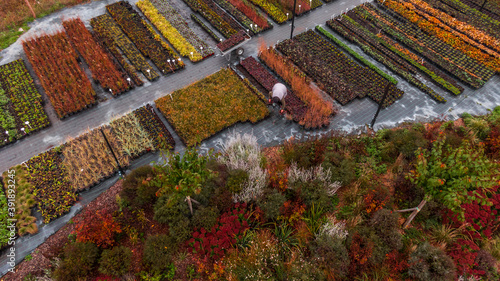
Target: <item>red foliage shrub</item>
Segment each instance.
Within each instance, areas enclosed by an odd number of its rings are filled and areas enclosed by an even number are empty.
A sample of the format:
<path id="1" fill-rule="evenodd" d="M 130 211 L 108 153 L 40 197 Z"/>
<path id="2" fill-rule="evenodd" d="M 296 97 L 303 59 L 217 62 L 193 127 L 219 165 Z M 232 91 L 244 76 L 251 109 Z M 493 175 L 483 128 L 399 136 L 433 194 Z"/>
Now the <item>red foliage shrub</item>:
<path id="1" fill-rule="evenodd" d="M 292 201 L 290 200 L 286 201 L 280 209 L 280 212 L 285 219 L 292 225 L 295 225 L 301 218 L 306 209 L 306 205 L 304 204 L 300 198 L 296 199 L 298 200 Z"/>
<path id="2" fill-rule="evenodd" d="M 122 231 L 120 226 L 114 219 L 110 212 L 106 210 L 92 211 L 87 209 L 82 217 L 75 221 L 75 231 L 72 233 L 76 234 L 76 242 L 91 242 L 102 248 L 108 248 L 114 245 L 115 241 L 114 236 Z"/>
<path id="3" fill-rule="evenodd" d="M 478 264 L 475 262 L 477 254 L 480 249 L 473 241 L 461 239 L 458 239 L 452 246 L 448 253 L 448 255 L 452 258 L 456 265 L 458 274 L 465 275 L 465 274 L 470 275 L 482 276 L 486 273 L 485 271 L 476 269 Z"/>
<path id="4" fill-rule="evenodd" d="M 497 193 L 500 186 L 494 186 L 490 193 L 486 194 L 484 190 L 479 190 L 475 195 L 472 190 L 468 192 L 468 196 L 477 198 L 471 203 L 465 203 L 461 205 L 464 212 L 465 221 L 460 221 L 458 215 L 449 210 L 446 211 L 443 216 L 443 223 L 448 224 L 448 223 L 457 228 L 465 222 L 470 225 L 470 227 L 465 230 L 467 234 L 475 239 L 479 239 L 483 238 L 490 239 L 498 230 L 500 226 L 500 215 L 498 211 L 500 208 L 500 194 Z M 492 205 L 483 204 L 480 204 L 480 201 L 485 199 Z"/>
<path id="5" fill-rule="evenodd" d="M 241 237 L 245 230 L 249 228 L 250 213 L 246 211 L 246 204 L 236 204 L 233 209 L 223 214 L 219 217 L 217 222 L 209 232 L 203 228 L 198 231 L 193 232 L 192 237 L 187 243 L 189 247 L 189 251 L 207 257 L 218 259 L 224 256 L 226 250 L 232 247 L 232 245 L 236 243 L 237 239 Z"/>
<path id="6" fill-rule="evenodd" d="M 409 266 L 408 261 L 408 256 L 405 254 L 401 253 L 397 250 L 393 250 L 393 251 L 387 254 L 386 255 L 385 264 L 389 271 L 390 277 L 395 280 L 402 280 L 400 275 L 404 272 L 408 270 Z"/>
<path id="7" fill-rule="evenodd" d="M 355 233 L 352 239 L 349 249 L 349 256 L 351 260 L 349 267 L 349 271 L 351 276 L 355 276 L 361 273 L 366 271 L 368 268 L 368 260 L 371 256 L 374 248 L 374 243 L 365 237 L 361 236 L 359 233 Z"/>

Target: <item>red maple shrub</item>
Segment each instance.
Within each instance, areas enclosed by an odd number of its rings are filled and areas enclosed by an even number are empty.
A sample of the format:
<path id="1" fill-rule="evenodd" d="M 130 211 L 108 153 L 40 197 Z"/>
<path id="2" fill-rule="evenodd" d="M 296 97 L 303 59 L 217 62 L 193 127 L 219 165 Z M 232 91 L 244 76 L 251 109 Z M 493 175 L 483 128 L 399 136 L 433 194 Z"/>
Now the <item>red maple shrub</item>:
<path id="1" fill-rule="evenodd" d="M 497 233 L 500 226 L 500 215 L 498 211 L 500 208 L 500 194 L 497 193 L 500 186 L 495 186 L 487 193 L 483 190 L 478 190 L 476 195 L 473 191 L 468 191 L 468 196 L 477 198 L 470 203 L 465 203 L 460 206 L 464 212 L 465 222 L 460 221 L 458 214 L 453 213 L 450 209 L 446 211 L 443 216 L 443 223 L 446 224 L 450 223 L 454 227 L 459 227 L 464 223 L 468 224 L 469 228 L 465 230 L 466 234 L 475 239 L 483 239 L 481 238 L 491 239 L 494 234 Z M 486 204 L 481 204 L 482 200 L 487 200 L 490 205 Z"/>
<path id="2" fill-rule="evenodd" d="M 76 234 L 76 242 L 91 242 L 102 248 L 109 248 L 115 244 L 115 234 L 122 232 L 120 225 L 115 220 L 109 211 L 105 209 L 104 210 L 92 211 L 87 209 L 81 218 L 75 221 L 75 231 L 72 233 Z"/>
<path id="3" fill-rule="evenodd" d="M 374 247 L 374 243 L 367 238 L 362 236 L 358 233 L 355 233 L 352 238 L 351 243 L 349 249 L 349 256 L 351 260 L 349 267 L 349 271 L 352 276 L 356 276 L 367 270 L 369 263 L 369 259 L 372 255 Z"/>
<path id="4" fill-rule="evenodd" d="M 390 277 L 394 279 L 395 280 L 401 280 L 401 274 L 407 271 L 409 267 L 408 260 L 408 255 L 404 253 L 402 253 L 397 250 L 394 250 L 387 254 L 386 253 L 385 264 L 387 268 L 388 268 Z"/>
<path id="5" fill-rule="evenodd" d="M 245 230 L 249 228 L 250 214 L 246 209 L 246 204 L 236 204 L 233 209 L 222 214 L 218 219 L 216 224 L 208 231 L 202 227 L 198 230 L 193 232 L 191 239 L 187 241 L 189 251 L 209 258 L 218 259 L 223 257 L 227 249 L 231 248 L 236 242 L 243 234 Z"/>
<path id="6" fill-rule="evenodd" d="M 482 270 L 477 269 L 476 257 L 480 249 L 474 242 L 474 241 L 462 239 L 458 239 L 451 247 L 448 253 L 455 263 L 457 269 L 457 273 L 463 275 L 468 275 L 483 276 L 486 272 Z"/>

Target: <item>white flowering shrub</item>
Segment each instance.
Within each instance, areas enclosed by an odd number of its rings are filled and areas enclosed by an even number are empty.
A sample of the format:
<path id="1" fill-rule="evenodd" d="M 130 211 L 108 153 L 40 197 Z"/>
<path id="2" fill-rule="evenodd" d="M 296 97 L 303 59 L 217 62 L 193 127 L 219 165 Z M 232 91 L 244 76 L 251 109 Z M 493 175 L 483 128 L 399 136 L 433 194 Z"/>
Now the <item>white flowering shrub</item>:
<path id="1" fill-rule="evenodd" d="M 257 142 L 256 137 L 250 134 L 232 134 L 223 145 L 223 155 L 218 159 L 223 163 L 227 165 L 230 170 L 240 169 L 246 171 L 249 176 L 248 180 L 242 184 L 242 191 L 237 194 L 233 195 L 233 202 L 248 202 L 261 196 L 264 188 L 267 185 L 268 177 L 266 170 L 260 167 L 260 163 L 262 158 L 260 145 Z"/>
<path id="2" fill-rule="evenodd" d="M 334 238 L 344 240 L 348 235 L 348 231 L 344 228 L 346 228 L 346 223 L 343 221 L 338 221 L 333 217 L 329 217 L 326 223 L 321 226 L 317 237 L 320 237 L 324 235 Z"/>
<path id="3" fill-rule="evenodd" d="M 309 182 L 314 180 L 318 180 L 323 183 L 323 186 L 327 192 L 329 196 L 333 196 L 338 190 L 341 186 L 341 183 L 337 181 L 331 183 L 331 173 L 330 169 L 324 169 L 321 164 L 315 167 L 312 167 L 308 169 L 299 168 L 296 163 L 292 163 L 289 169 L 288 174 L 288 183 L 303 182 Z"/>

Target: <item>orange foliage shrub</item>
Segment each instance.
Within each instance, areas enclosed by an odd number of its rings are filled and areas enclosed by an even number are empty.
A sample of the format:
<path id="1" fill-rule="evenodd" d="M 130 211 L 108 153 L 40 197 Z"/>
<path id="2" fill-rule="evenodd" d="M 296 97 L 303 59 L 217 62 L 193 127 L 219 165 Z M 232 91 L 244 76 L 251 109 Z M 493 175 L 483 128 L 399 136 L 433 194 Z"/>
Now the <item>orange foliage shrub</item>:
<path id="1" fill-rule="evenodd" d="M 318 89 L 312 87 L 309 81 L 307 81 L 306 76 L 303 72 L 293 65 L 293 63 L 281 56 L 272 48 L 266 48 L 264 44 L 261 45 L 259 57 L 272 69 L 287 82 L 295 93 L 307 106 L 307 110 L 299 124 L 304 126 L 307 128 L 316 128 L 328 125 L 330 116 L 336 114 L 336 110 L 331 102 L 323 100 Z"/>
<path id="2" fill-rule="evenodd" d="M 109 248 L 113 246 L 115 242 L 114 236 L 122 231 L 120 226 L 114 219 L 110 212 L 105 210 L 97 211 L 91 211 L 87 209 L 81 219 L 76 222 L 74 234 L 76 234 L 76 242 L 91 242 L 102 248 Z"/>

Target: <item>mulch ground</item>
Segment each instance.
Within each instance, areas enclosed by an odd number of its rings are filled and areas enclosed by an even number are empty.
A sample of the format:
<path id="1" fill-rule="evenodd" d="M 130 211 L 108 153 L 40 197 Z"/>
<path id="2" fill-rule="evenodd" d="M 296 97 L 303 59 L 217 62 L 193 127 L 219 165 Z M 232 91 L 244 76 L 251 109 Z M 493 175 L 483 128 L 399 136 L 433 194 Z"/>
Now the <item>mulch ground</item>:
<path id="1" fill-rule="evenodd" d="M 69 240 L 68 236 L 74 231 L 75 225 L 76 224 L 68 223 L 50 237 L 42 244 L 31 253 L 32 259 L 28 261 L 23 261 L 16 266 L 15 273 L 8 272 L 1 280 L 18 281 L 23 281 L 23 279 L 31 273 L 32 276 L 44 276 L 44 270 L 52 267 L 51 260 L 55 257 L 57 257 Z M 118 205 L 116 201 L 116 196 L 122 191 L 122 180 L 120 180 L 107 190 L 101 194 L 84 209 L 87 209 L 97 211 L 108 207 L 111 210 L 118 210 Z M 83 212 L 79 212 L 73 219 L 78 219 L 83 216 Z"/>

